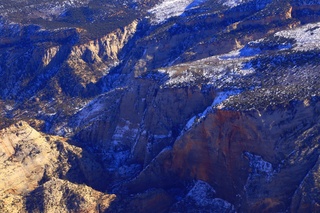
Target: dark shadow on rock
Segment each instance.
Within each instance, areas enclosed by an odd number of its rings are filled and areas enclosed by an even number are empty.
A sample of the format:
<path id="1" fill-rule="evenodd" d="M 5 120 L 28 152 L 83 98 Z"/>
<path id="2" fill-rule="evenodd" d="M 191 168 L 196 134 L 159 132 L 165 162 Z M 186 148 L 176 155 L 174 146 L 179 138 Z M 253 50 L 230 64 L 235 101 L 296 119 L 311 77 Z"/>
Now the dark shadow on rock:
<path id="1" fill-rule="evenodd" d="M 40 187 L 36 189 L 27 195 L 26 200 L 26 209 L 28 213 L 39 212 L 44 212 L 45 208 L 44 191 L 44 189 L 41 185 Z"/>
<path id="2" fill-rule="evenodd" d="M 137 31 L 134 35 L 122 49 L 118 55 L 119 58 L 122 62 L 118 65 L 114 67 L 109 70 L 108 74 L 103 77 L 96 83 L 88 84 L 86 88 L 82 93 L 82 97 L 93 97 L 98 95 L 109 91 L 115 88 L 125 84 L 132 75 L 132 73 L 125 73 L 124 70 L 126 68 L 131 67 L 130 65 L 134 59 L 141 58 L 145 49 L 137 46 L 136 42 L 140 39 L 144 37 L 149 30 L 150 26 L 147 20 L 143 20 L 139 22 L 137 27 Z"/>
<path id="3" fill-rule="evenodd" d="M 61 143 L 57 141 L 57 148 L 60 153 L 59 158 L 66 157 L 69 159 L 67 161 L 71 166 L 67 173 L 64 176 L 61 170 L 59 178 L 68 180 L 73 183 L 80 184 L 84 184 L 89 186 L 96 190 L 103 192 L 107 189 L 107 172 L 104 170 L 102 165 L 97 156 L 93 153 L 89 153 L 87 150 L 83 149 L 80 157 L 71 152 L 66 150 Z"/>
<path id="4" fill-rule="evenodd" d="M 19 100 L 23 101 L 24 99 L 32 97 L 35 94 L 39 91 L 47 86 L 49 81 L 58 73 L 64 62 L 65 58 L 67 58 L 71 51 L 73 45 L 69 43 L 63 45 L 62 46 L 57 53 L 50 62 L 41 72 L 39 75 L 35 76 L 35 78 L 28 84 L 27 88 L 30 88 L 26 91 L 21 91 Z"/>

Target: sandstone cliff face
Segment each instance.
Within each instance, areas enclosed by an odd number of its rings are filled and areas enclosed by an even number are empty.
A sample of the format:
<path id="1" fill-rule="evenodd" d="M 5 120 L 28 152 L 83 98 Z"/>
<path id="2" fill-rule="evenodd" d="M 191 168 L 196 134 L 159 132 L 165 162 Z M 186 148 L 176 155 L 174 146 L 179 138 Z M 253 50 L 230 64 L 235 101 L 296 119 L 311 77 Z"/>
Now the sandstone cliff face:
<path id="1" fill-rule="evenodd" d="M 306 108 L 300 102 L 298 106 L 290 106 L 273 111 L 248 112 L 218 111 L 212 114 L 175 142 L 173 148 L 162 152 L 129 185 L 129 189 L 135 192 L 143 191 L 149 188 L 171 188 L 177 186 L 177 182 L 182 181 L 202 180 L 214 187 L 216 193 L 214 198 L 221 198 L 234 204 L 240 212 L 279 211 L 284 211 L 291 205 L 297 205 L 291 209 L 299 210 L 299 208 L 318 209 L 318 203 L 313 198 L 301 197 L 301 184 L 310 184 L 308 190 L 317 191 L 316 179 L 314 184 L 307 180 L 315 176 L 319 152 L 318 148 L 319 136 L 319 128 L 318 124 L 314 126 L 309 123 L 318 123 L 318 117 L 313 117 L 319 109 L 319 102 Z M 304 200 L 306 206 L 297 203 L 298 199 Z M 295 199 L 290 200 L 295 193 Z M 303 125 L 307 120 L 309 124 Z"/>
<path id="2" fill-rule="evenodd" d="M 55 136 L 44 135 L 31 128 L 27 123 L 22 121 L 0 131 L 1 168 L 0 166 L 1 175 L 0 194 L 1 198 L 0 207 L 3 212 L 25 212 L 29 211 L 36 212 L 49 212 L 57 210 L 56 207 L 68 212 L 66 206 L 57 207 L 60 200 L 66 200 L 68 196 L 77 198 L 70 201 L 74 208 L 68 207 L 74 211 L 98 212 L 97 206 L 99 201 L 104 205 L 100 208 L 107 208 L 109 204 L 114 198 L 114 196 L 105 195 L 86 186 L 78 186 L 67 181 L 68 180 L 80 184 L 85 183 L 94 187 L 101 187 L 103 172 L 102 168 L 95 158 L 80 148 L 68 144 L 66 139 Z M 39 200 L 41 197 L 51 201 Z M 31 208 L 29 205 L 36 205 Z M 58 193 L 67 193 L 60 195 Z M 43 205 L 49 205 L 44 207 Z"/>
<path id="3" fill-rule="evenodd" d="M 215 98 L 215 92 L 209 89 L 195 87 L 187 88 L 161 88 L 154 80 L 145 80 L 139 80 L 126 89 L 111 91 L 88 105 L 71 119 L 70 126 L 77 133 L 74 138 L 83 144 L 79 146 L 90 146 L 100 151 L 105 167 L 109 169 L 112 174 L 112 181 L 118 182 L 119 180 L 131 178 L 141 169 L 141 165 L 146 166 L 165 147 L 171 145 L 176 137 L 178 137 L 189 117 L 195 113 L 201 113 L 211 101 Z"/>
<path id="4" fill-rule="evenodd" d="M 80 29 L 71 29 L 51 31 L 39 30 L 39 27 L 26 27 L 15 24 L 7 24 L 1 27 L 8 30 L 7 34 L 1 36 L 3 46 L 0 51 L 1 63 L 1 77 L 7 80 L 1 85 L 2 89 L 1 96 L 6 99 L 11 98 L 15 98 L 22 93 L 26 98 L 30 98 L 34 94 L 44 89 L 46 84 L 49 84 L 54 91 L 58 94 L 62 92 L 71 95 L 80 95 L 85 89 L 88 84 L 96 83 L 102 76 L 107 74 L 109 69 L 115 66 L 119 63 L 119 56 L 122 49 L 135 34 L 137 26 L 137 21 L 135 21 L 121 29 L 118 29 L 99 39 L 86 41 L 81 37 L 83 33 Z M 74 87 L 69 87 L 71 82 Z M 23 34 L 19 31 L 27 31 Z M 11 36 L 16 33 L 20 33 L 15 36 Z M 20 58 L 19 63 L 16 59 Z"/>
<path id="5" fill-rule="evenodd" d="M 127 26 L 126 26 L 121 29 L 118 29 L 103 37 L 98 39 L 89 41 L 83 44 L 74 46 L 71 50 L 70 54 L 67 60 L 67 66 L 72 70 L 74 75 L 76 79 L 83 79 L 79 83 L 85 86 L 90 83 L 96 83 L 102 76 L 106 75 L 111 68 L 116 66 L 121 60 L 119 57 L 122 49 L 134 35 L 137 29 L 138 21 L 136 20 Z"/>
<path id="6" fill-rule="evenodd" d="M 0 37 L 4 39 L 15 39 L 18 41 L 12 42 L 1 42 L 0 55 L 1 60 L 0 65 L 0 75 L 2 79 L 0 96 L 6 103 L 1 104 L 2 112 L 5 117 L 15 117 L 15 120 L 26 120 L 36 118 L 42 121 L 43 125 L 39 129 L 46 132 L 63 134 L 64 130 L 59 128 L 66 123 L 67 116 L 72 115 L 88 101 L 87 97 L 93 96 L 102 90 L 104 86 L 96 86 L 97 82 L 121 61 L 122 50 L 135 34 L 137 27 L 137 21 L 135 21 L 127 26 L 112 32 L 99 39 L 93 40 L 85 39 L 84 32 L 79 29 L 69 29 L 45 30 L 41 29 L 37 26 L 23 26 L 23 25 L 4 22 L 1 28 L 4 32 Z M 3 119 L 0 123 L 0 126 L 5 127 L 7 122 Z"/>

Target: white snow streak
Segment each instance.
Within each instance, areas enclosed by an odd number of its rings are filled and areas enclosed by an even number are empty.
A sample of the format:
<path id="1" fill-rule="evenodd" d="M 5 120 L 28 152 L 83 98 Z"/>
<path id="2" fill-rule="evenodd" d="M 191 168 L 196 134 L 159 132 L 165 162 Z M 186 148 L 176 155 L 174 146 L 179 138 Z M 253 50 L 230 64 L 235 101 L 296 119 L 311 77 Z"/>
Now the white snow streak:
<path id="1" fill-rule="evenodd" d="M 175 16 L 179 16 L 185 12 L 186 10 L 197 6 L 207 0 L 166 0 L 161 3 L 157 5 L 153 8 L 148 11 L 148 12 L 152 14 L 154 16 L 150 19 L 154 24 L 158 24 L 165 21 L 170 18 Z"/>
<path id="2" fill-rule="evenodd" d="M 215 108 L 221 109 L 224 107 L 223 102 L 227 100 L 232 96 L 240 94 L 243 91 L 239 90 L 231 90 L 227 91 L 219 92 L 214 100 L 210 106 L 206 108 L 203 112 L 198 114 L 198 115 L 192 117 L 187 123 L 181 133 L 180 136 L 182 135 L 192 127 L 192 126 L 197 124 L 206 117 L 208 113 L 209 113 Z"/>
<path id="3" fill-rule="evenodd" d="M 241 4 L 242 2 L 242 0 L 223 0 L 223 1 L 219 1 L 222 3 L 223 2 L 223 6 L 224 5 L 230 7 L 235 7 Z"/>

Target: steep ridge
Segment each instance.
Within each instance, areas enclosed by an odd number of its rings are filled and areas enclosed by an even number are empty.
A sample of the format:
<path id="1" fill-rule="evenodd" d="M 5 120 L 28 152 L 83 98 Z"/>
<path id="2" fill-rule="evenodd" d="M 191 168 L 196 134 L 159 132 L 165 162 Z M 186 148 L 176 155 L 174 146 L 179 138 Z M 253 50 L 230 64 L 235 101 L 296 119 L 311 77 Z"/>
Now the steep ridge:
<path id="1" fill-rule="evenodd" d="M 9 24 L 2 27 L 7 32 L 1 36 L 1 43 L 3 46 L 1 50 L 2 65 L 1 63 L 2 76 L 7 80 L 2 85 L 3 90 L 1 94 L 3 98 L 16 98 L 17 94 L 24 90 L 30 90 L 30 84 L 38 83 L 40 77 L 42 82 L 51 80 L 62 69 L 64 73 L 68 69 L 73 74 L 75 79 L 67 79 L 67 81 L 73 80 L 75 84 L 85 85 L 96 82 L 101 76 L 105 75 L 110 68 L 116 66 L 119 61 L 119 54 L 121 50 L 134 34 L 137 26 L 137 21 L 134 21 L 129 25 L 121 29 L 118 29 L 102 38 L 96 40 L 86 41 L 80 38 L 82 35 L 81 29 L 73 29 L 50 31 L 41 30 L 39 27 L 33 26 L 24 27 L 17 24 Z M 30 91 L 31 95 L 42 89 L 43 86 L 37 86 L 40 87 Z M 12 87 L 11 91 L 4 90 L 12 84 L 18 84 Z M 91 76 L 83 70 L 89 70 L 93 70 Z M 15 58 L 21 58 L 20 63 L 15 62 Z M 20 74 L 11 70 L 19 70 L 23 75 L 17 75 Z M 17 33 L 16 37 L 11 36 Z M 31 79 L 35 77 L 39 79 Z"/>
<path id="2" fill-rule="evenodd" d="M 0 75 L 3 80 L 0 86 L 1 90 L 1 96 L 5 103 L 1 106 L 6 117 L 10 118 L 15 117 L 17 120 L 35 118 L 45 121 L 45 125 L 39 129 L 51 132 L 52 121 L 55 120 L 61 123 L 65 122 L 66 116 L 73 114 L 87 102 L 89 98 L 102 90 L 94 84 L 108 73 L 111 68 L 116 66 L 119 62 L 122 49 L 135 34 L 137 27 L 137 20 L 130 24 L 121 29 L 116 30 L 99 39 L 86 41 L 82 36 L 82 31 L 78 29 L 61 29 L 53 31 L 49 31 L 43 30 L 38 27 L 27 27 L 17 24 L 12 24 L 8 23 L 1 28 L 8 31 L 2 35 L 4 41 L 13 34 L 17 34 L 17 40 L 12 35 L 11 38 L 18 41 L 1 42 L 6 45 L 1 48 L 0 53 L 1 60 L 0 65 Z M 27 35 L 19 31 L 28 31 Z M 24 112 L 28 110 L 28 115 Z"/>

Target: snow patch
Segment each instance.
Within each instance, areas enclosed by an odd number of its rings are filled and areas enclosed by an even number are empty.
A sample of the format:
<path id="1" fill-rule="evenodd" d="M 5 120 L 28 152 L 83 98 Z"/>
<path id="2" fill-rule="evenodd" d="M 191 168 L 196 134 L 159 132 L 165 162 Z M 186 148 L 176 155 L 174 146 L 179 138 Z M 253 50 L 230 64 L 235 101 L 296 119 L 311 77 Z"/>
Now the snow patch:
<path id="1" fill-rule="evenodd" d="M 189 120 L 180 134 L 180 136 L 181 136 L 193 126 L 197 124 L 206 117 L 208 113 L 212 112 L 214 108 L 222 109 L 224 106 L 222 103 L 231 97 L 239 94 L 243 91 L 241 90 L 229 90 L 227 91 L 219 92 L 214 100 L 210 106 L 206 108 L 203 112 L 198 114 L 199 115 L 194 116 L 190 119 Z"/>
<path id="2" fill-rule="evenodd" d="M 186 10 L 191 9 L 197 7 L 206 1 L 207 0 L 195 0 L 190 4 L 189 4 L 187 8 L 186 9 Z"/>
<path id="3" fill-rule="evenodd" d="M 217 96 L 213 102 L 212 105 L 212 107 L 216 106 L 220 104 L 224 101 L 228 99 L 230 97 L 238 94 L 241 93 L 241 90 L 229 90 L 227 91 L 219 92 Z"/>
<path id="4" fill-rule="evenodd" d="M 212 106 L 207 107 L 207 109 L 202 113 L 201 113 L 198 115 L 200 119 L 202 119 L 210 112 L 215 108 L 222 109 L 224 107 L 223 102 L 227 100 L 231 97 L 235 95 L 241 94 L 242 90 L 237 89 L 235 90 L 231 90 L 220 92 L 219 92 L 211 105 Z"/>
<path id="5" fill-rule="evenodd" d="M 131 125 L 130 121 L 125 121 L 125 125 L 123 126 L 118 125 L 116 128 L 113 136 L 112 139 L 113 144 L 116 145 L 120 143 L 125 139 L 127 138 L 130 139 L 135 139 L 138 133 L 138 129 L 134 128 L 131 127 Z"/>
<path id="6" fill-rule="evenodd" d="M 171 131 L 166 135 L 154 135 L 154 139 L 163 139 L 172 137 L 172 132 Z"/>
<path id="7" fill-rule="evenodd" d="M 257 155 L 247 152 L 245 152 L 244 155 L 248 157 L 249 161 L 249 165 L 252 170 L 252 171 L 248 178 L 249 180 L 255 178 L 255 177 L 264 176 L 267 182 L 269 182 L 271 181 L 273 176 L 276 172 L 273 168 L 272 164 L 271 163 L 264 160 L 263 159 L 261 156 Z"/>
<path id="8" fill-rule="evenodd" d="M 191 198 L 193 199 L 198 206 L 205 206 L 211 204 L 216 193 L 216 191 L 207 183 L 203 181 L 199 180 L 195 183 L 195 184 L 193 188 L 189 191 L 186 197 Z"/>
<path id="9" fill-rule="evenodd" d="M 13 106 L 9 105 L 5 105 L 5 109 L 9 111 L 13 110 L 15 108 Z"/>
<path id="10" fill-rule="evenodd" d="M 275 33 L 275 36 L 278 36 L 288 38 L 292 38 L 296 40 L 296 43 L 294 47 L 295 50 L 304 51 L 316 49 L 320 49 L 320 22 L 312 24 L 310 24 L 304 25 L 306 26 L 299 27 L 295 29 L 286 30 Z"/>
<path id="11" fill-rule="evenodd" d="M 153 24 L 158 24 L 163 22 L 172 17 L 181 15 L 187 10 L 195 7 L 206 1 L 207 0 L 166 0 L 147 11 L 153 15 L 152 19 L 151 20 Z"/>
<path id="12" fill-rule="evenodd" d="M 198 116 L 193 116 L 187 123 L 184 129 L 187 130 L 191 128 L 195 121 L 197 117 Z"/>
<path id="13" fill-rule="evenodd" d="M 203 59 L 186 64 L 182 64 L 176 65 L 172 67 L 164 68 L 158 70 L 159 73 L 166 76 L 164 83 L 161 87 L 180 87 L 194 85 L 204 85 L 202 84 L 210 85 L 218 90 L 224 90 L 224 88 L 230 88 L 239 87 L 239 83 L 243 77 L 254 74 L 256 70 L 255 70 L 253 66 L 249 63 L 253 56 L 249 57 L 244 57 L 240 56 L 240 51 L 236 50 L 224 55 L 214 56 Z M 250 87 L 256 85 L 245 85 Z"/>
<path id="14" fill-rule="evenodd" d="M 129 159 L 130 154 L 131 153 L 127 150 L 123 151 L 113 151 L 115 152 L 110 151 L 105 154 L 103 159 L 106 163 L 107 161 L 107 166 L 106 166 L 108 171 L 117 171 L 120 167 L 124 165 L 127 160 Z"/>
<path id="15" fill-rule="evenodd" d="M 197 180 L 195 184 L 185 197 L 185 198 L 181 200 L 181 201 L 174 205 L 174 210 L 178 210 L 182 208 L 179 207 L 187 206 L 185 205 L 190 206 L 189 211 L 192 212 L 208 212 L 204 210 L 212 210 L 212 212 L 235 212 L 234 206 L 230 203 L 222 199 L 218 198 L 216 198 L 216 191 L 207 183 L 203 181 L 199 180 Z"/>
<path id="16" fill-rule="evenodd" d="M 224 7 L 225 6 L 231 7 L 229 8 L 235 7 L 239 5 L 244 1 L 242 0 L 224 0 L 219 2 L 222 3 L 223 3 Z"/>
<path id="17" fill-rule="evenodd" d="M 91 101 L 86 105 L 79 109 L 78 112 L 76 122 L 77 120 L 76 126 L 80 126 L 81 124 L 85 122 L 87 123 L 93 120 L 98 116 L 99 116 L 105 107 L 105 104 L 102 96 L 97 99 L 95 99 Z"/>

